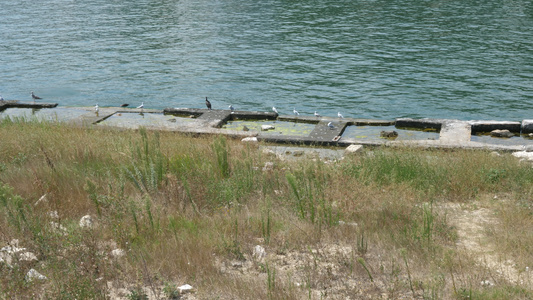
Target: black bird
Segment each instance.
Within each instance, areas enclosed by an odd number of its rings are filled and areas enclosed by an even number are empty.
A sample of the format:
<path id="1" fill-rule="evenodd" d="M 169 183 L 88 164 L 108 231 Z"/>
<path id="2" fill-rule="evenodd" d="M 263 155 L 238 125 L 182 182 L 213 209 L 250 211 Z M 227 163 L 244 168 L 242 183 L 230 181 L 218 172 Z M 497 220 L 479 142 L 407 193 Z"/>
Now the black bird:
<path id="1" fill-rule="evenodd" d="M 125 107 L 129 106 L 129 104 L 125 103 L 120 105 L 121 107 Z"/>
<path id="2" fill-rule="evenodd" d="M 213 109 L 212 108 L 210 101 L 207 99 L 207 96 L 205 102 L 208 109 L 209 110 Z"/>

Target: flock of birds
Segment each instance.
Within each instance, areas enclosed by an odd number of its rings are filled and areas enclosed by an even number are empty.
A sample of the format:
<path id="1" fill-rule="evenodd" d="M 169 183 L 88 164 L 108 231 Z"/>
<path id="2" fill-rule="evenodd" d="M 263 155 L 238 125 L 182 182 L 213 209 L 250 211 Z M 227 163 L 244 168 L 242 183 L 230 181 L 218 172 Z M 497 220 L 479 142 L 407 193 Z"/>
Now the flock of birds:
<path id="1" fill-rule="evenodd" d="M 208 111 L 212 109 L 212 105 L 206 96 L 205 101 L 205 103 L 207 107 Z M 41 100 L 42 98 L 36 95 L 35 95 L 33 91 L 31 91 L 31 96 L 34 102 L 36 101 L 34 100 Z M 99 112 L 99 107 L 100 109 L 98 102 L 94 107 L 95 112 L 98 114 Z M 297 117 L 301 114 L 294 108 L 293 110 L 293 114 Z M 327 125 L 330 129 L 334 129 L 336 127 L 331 123 L 333 122 L 329 122 Z M 144 102 L 143 102 L 138 106 L 135 108 L 143 110 L 144 106 Z M 235 109 L 233 105 L 229 105 L 229 110 L 230 108 L 231 113 L 234 113 Z M 323 117 L 316 111 L 315 110 L 314 115 L 315 117 L 319 118 Z M 272 107 L 272 111 L 277 114 L 279 114 L 278 109 L 277 111 L 276 107 Z M 339 111 L 337 115 L 339 119 L 343 119 L 343 116 Z M 126 103 L 125 103 L 119 106 L 124 107 L 126 107 L 130 105 Z M 0 94 L 0 101 L 5 101 L 5 100 Z"/>

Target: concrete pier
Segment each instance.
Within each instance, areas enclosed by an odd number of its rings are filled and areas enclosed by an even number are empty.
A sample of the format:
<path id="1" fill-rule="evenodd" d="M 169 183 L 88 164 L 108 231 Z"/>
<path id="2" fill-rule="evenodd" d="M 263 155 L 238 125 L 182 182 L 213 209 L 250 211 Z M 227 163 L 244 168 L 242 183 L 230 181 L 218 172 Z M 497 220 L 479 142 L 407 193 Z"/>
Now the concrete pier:
<path id="1" fill-rule="evenodd" d="M 50 112 L 67 113 L 76 110 L 71 118 L 65 117 L 67 123 L 78 126 L 102 126 L 135 129 L 141 126 L 151 130 L 161 130 L 197 134 L 220 134 L 235 138 L 256 137 L 258 141 L 281 144 L 293 144 L 335 146 L 348 146 L 354 144 L 372 146 L 411 146 L 435 148 L 487 149 L 509 151 L 521 151 L 533 148 L 533 141 L 526 137 L 515 139 L 513 143 L 506 143 L 511 140 L 474 136 L 476 133 L 487 132 L 497 129 L 507 129 L 512 132 L 528 134 L 533 132 L 533 120 L 515 121 L 464 121 L 448 119 L 420 119 L 400 118 L 393 120 L 380 120 L 306 116 L 280 116 L 273 112 L 214 110 L 187 108 L 145 109 L 114 107 L 100 107 L 98 112 L 93 111 L 95 107 L 59 108 L 53 103 L 33 103 L 14 101 L 2 101 L 0 105 L 0 117 L 9 116 L 10 108 L 31 108 L 33 112 Z M 377 137 L 365 139 L 355 135 L 342 137 L 349 126 L 353 132 L 354 125 L 377 130 L 381 127 L 389 129 L 392 125 L 402 134 L 414 130 L 422 131 L 431 130 L 436 138 L 426 139 L 416 138 L 408 139 L 381 138 Z M 297 135 L 274 130 L 263 131 L 259 129 L 246 131 L 239 128 L 225 129 L 227 123 L 244 121 L 251 122 L 269 122 L 276 125 L 306 123 L 313 128 L 308 133 Z M 328 127 L 329 121 L 333 125 Z"/>

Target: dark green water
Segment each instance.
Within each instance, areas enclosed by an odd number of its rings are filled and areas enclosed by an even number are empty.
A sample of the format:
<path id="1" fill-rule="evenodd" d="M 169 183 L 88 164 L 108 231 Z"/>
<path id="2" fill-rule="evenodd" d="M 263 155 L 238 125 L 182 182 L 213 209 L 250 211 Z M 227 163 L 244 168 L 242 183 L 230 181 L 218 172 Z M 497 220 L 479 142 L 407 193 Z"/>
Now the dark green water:
<path id="1" fill-rule="evenodd" d="M 215 108 L 227 109 L 230 103 L 240 110 L 269 110 L 275 105 L 282 114 L 290 114 L 295 107 L 302 115 L 311 115 L 315 110 L 323 115 L 335 116 L 339 110 L 347 117 L 377 118 L 416 117 L 513 120 L 533 118 L 533 2 L 529 0 L 444 1 L 416 0 L 337 1 L 235 0 L 215 1 L 193 0 L 50 0 L 46 1 L 6 0 L 0 3 L 0 94 L 7 99 L 30 100 L 31 90 L 48 102 L 56 102 L 63 106 L 115 106 L 126 102 L 136 106 L 143 102 L 147 108 L 184 107 L 204 107 L 203 100 L 208 95 Z"/>

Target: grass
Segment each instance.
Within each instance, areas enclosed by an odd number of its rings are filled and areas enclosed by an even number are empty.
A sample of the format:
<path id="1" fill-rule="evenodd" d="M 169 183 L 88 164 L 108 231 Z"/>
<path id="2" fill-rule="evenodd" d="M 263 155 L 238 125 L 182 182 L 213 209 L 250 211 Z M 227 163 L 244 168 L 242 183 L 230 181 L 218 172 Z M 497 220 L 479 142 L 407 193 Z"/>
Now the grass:
<path id="1" fill-rule="evenodd" d="M 36 296 L 58 299 L 104 299 L 110 294 L 108 282 L 125 289 L 123 299 L 142 299 L 146 290 L 167 298 L 178 298 L 177 286 L 187 283 L 193 286 L 198 297 L 204 299 L 333 299 L 359 295 L 437 299 L 532 299 L 531 280 L 533 237 L 529 229 L 533 224 L 533 168 L 506 154 L 497 157 L 487 151 L 396 149 L 379 148 L 332 163 L 309 160 L 287 162 L 266 156 L 257 147 L 215 136 L 196 137 L 166 132 L 120 131 L 92 128 L 73 128 L 62 124 L 22 120 L 2 120 L 0 131 L 0 248 L 14 239 L 38 257 L 38 261 L 0 264 L 0 298 L 30 298 Z M 456 246 L 459 236 L 450 211 L 445 208 L 450 204 L 459 205 L 465 212 L 488 208 L 495 220 L 484 228 L 485 243 L 504 260 L 512 260 L 522 283 L 479 264 L 476 255 Z M 47 280 L 28 283 L 23 279 L 30 267 L 47 276 Z M 259 244 L 267 249 L 266 261 L 259 262 L 252 258 L 252 249 Z M 92 229 L 78 227 L 79 218 L 88 214 L 96 220 Z M 125 250 L 125 257 L 115 258 L 110 253 L 117 248 Z M 274 162 L 272 170 L 261 170 L 266 162 Z M 490 279 L 492 286 L 481 284 Z M 51 225 L 60 223 L 64 230 Z M 35 204 L 44 194 L 46 199 Z"/>

